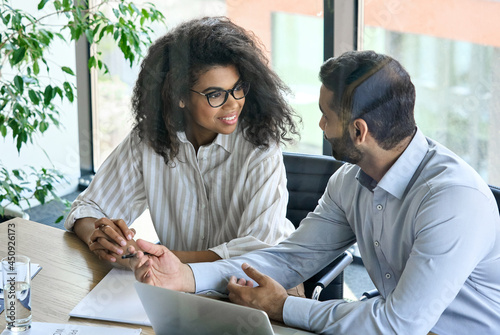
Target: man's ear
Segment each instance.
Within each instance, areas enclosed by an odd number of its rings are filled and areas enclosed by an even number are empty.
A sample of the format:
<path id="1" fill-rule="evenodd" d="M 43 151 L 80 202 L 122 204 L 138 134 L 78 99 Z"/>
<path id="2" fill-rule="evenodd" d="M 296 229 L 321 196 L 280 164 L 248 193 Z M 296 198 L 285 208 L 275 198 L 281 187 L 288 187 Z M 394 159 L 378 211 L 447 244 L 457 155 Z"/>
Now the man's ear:
<path id="1" fill-rule="evenodd" d="M 183 100 L 180 100 L 179 103 L 179 107 L 181 108 L 185 108 L 185 104 Z"/>
<path id="2" fill-rule="evenodd" d="M 360 143 L 365 141 L 368 134 L 368 126 L 364 119 L 357 119 L 353 121 L 353 125 L 355 137 L 354 141 L 358 141 Z"/>

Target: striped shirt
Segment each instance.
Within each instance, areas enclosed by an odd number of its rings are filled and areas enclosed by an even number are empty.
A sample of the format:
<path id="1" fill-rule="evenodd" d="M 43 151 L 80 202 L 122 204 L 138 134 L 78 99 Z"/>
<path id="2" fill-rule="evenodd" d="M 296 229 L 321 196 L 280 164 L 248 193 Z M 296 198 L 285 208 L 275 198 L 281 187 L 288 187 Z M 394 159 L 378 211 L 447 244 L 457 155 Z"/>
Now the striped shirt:
<path id="1" fill-rule="evenodd" d="M 70 231 L 77 219 L 86 217 L 123 219 L 129 225 L 148 208 L 155 228 L 161 243 L 172 250 L 189 251 L 211 250 L 224 259 L 243 254 L 249 251 L 275 245 L 294 232 L 294 226 L 285 218 L 288 195 L 286 187 L 286 176 L 280 147 L 272 144 L 269 149 L 256 148 L 244 138 L 239 129 L 230 135 L 219 134 L 211 144 L 200 147 L 197 154 L 183 131 L 178 134 L 180 142 L 179 154 L 174 160 L 175 165 L 166 164 L 164 159 L 132 133 L 113 151 L 96 174 L 91 184 L 74 202 L 64 225 Z"/>

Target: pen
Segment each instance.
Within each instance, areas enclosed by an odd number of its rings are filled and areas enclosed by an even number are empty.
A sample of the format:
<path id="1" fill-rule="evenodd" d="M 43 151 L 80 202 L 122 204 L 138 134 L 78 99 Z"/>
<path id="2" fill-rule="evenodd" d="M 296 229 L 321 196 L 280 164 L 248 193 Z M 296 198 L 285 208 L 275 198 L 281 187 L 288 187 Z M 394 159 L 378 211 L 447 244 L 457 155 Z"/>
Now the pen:
<path id="1" fill-rule="evenodd" d="M 122 259 L 132 258 L 136 256 L 138 254 L 136 253 L 132 254 L 129 254 L 121 256 Z M 146 252 L 144 252 L 144 255 L 150 255 L 150 253 Z"/>

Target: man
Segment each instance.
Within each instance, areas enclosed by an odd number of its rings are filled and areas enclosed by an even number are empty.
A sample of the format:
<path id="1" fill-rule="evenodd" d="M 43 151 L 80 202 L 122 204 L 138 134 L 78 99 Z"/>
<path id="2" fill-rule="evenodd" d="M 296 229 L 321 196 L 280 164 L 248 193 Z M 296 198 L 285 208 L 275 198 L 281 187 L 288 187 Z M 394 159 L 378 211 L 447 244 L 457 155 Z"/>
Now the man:
<path id="1" fill-rule="evenodd" d="M 166 248 L 139 241 L 138 246 L 156 256 L 143 256 L 142 251 L 130 262 L 139 281 L 182 291 L 199 292 L 211 289 L 228 293 L 233 302 L 265 310 L 271 318 L 318 333 L 339 334 L 425 334 L 430 331 L 439 334 L 492 334 L 500 330 L 500 220 L 495 200 L 488 186 L 473 169 L 446 148 L 427 138 L 417 129 L 414 119 L 415 90 L 408 74 L 399 63 L 390 57 L 368 51 L 364 52 L 350 52 L 324 62 L 320 74 L 322 83 L 319 103 L 322 114 L 320 126 L 332 147 L 334 156 L 347 162 L 331 177 L 326 190 L 316 209 L 305 218 L 296 232 L 279 245 L 225 261 L 187 265 L 179 262 Z M 365 266 L 381 295 L 366 301 L 346 302 L 340 299 L 323 302 L 287 296 L 285 290 L 305 280 L 350 246 L 356 240 Z M 260 285 L 256 288 L 251 278 Z"/>

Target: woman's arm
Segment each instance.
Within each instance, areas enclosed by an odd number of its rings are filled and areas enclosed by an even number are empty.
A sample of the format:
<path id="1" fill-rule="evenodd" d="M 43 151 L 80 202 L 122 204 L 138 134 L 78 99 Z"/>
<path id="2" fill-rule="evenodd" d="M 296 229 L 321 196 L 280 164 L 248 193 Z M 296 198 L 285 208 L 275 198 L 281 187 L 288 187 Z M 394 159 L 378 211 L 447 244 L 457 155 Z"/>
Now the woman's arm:
<path id="1" fill-rule="evenodd" d="M 172 251 L 173 254 L 178 257 L 181 262 L 184 263 L 213 262 L 222 258 L 214 252 L 210 250 L 205 250 L 203 251 Z"/>

